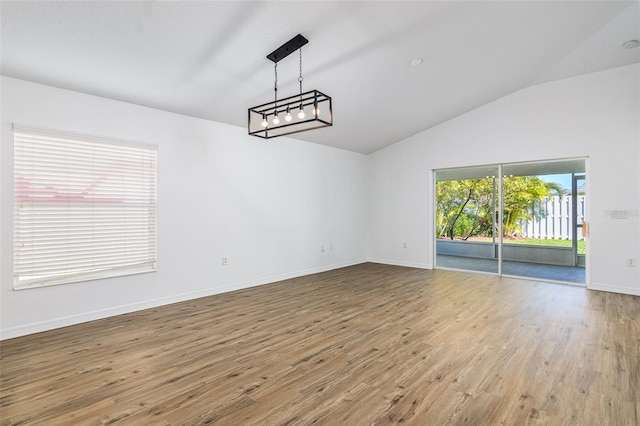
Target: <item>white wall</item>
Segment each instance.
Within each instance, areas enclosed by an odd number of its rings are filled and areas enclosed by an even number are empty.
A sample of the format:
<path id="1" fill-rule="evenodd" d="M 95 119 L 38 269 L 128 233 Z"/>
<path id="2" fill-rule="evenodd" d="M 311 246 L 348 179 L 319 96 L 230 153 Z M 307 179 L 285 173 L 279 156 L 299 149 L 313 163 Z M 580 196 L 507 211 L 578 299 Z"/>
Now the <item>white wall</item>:
<path id="1" fill-rule="evenodd" d="M 366 261 L 365 219 L 366 215 L 368 158 L 364 155 L 284 138 L 266 141 L 246 135 L 246 129 L 179 115 L 55 88 L 3 77 L 1 82 L 0 217 L 0 268 L 1 338 L 7 338 L 149 307 L 250 286 Z M 158 272 L 133 276 L 17 291 L 12 290 L 12 240 L 13 152 L 12 123 L 158 144 L 158 247 Z M 229 265 L 222 267 L 222 256 L 228 257 Z"/>
<path id="2" fill-rule="evenodd" d="M 640 227 L 638 213 L 640 201 L 640 65 L 634 65 L 535 86 L 515 93 L 368 156 L 284 138 L 266 141 L 248 137 L 244 129 L 8 78 L 1 77 L 0 130 L 0 338 L 7 338 L 177 301 L 251 286 L 370 260 L 385 263 L 429 268 L 433 266 L 432 196 L 432 170 L 448 167 L 589 156 L 590 223 L 589 287 L 640 295 L 640 267 L 626 268 L 626 258 L 640 259 Z M 12 123 L 159 144 L 159 179 L 159 269 L 156 273 L 17 291 L 12 290 Z M 626 220 L 608 220 L 604 210 L 623 209 L 636 213 Z M 221 256 L 229 257 L 229 266 L 221 266 Z M 545 152 L 537 159 L 532 152 Z"/>
<path id="3" fill-rule="evenodd" d="M 432 197 L 432 170 L 441 168 L 575 157 L 589 157 L 588 177 L 591 232 L 589 244 L 589 288 L 640 295 L 640 267 L 626 267 L 626 258 L 640 259 L 640 227 L 638 213 L 640 201 L 640 64 L 628 66 L 535 86 L 519 91 L 379 151 L 370 156 L 370 199 L 369 258 L 373 261 L 403 265 L 409 264 L 429 268 L 433 266 Z M 631 210 L 632 214 L 628 220 L 611 220 L 604 212 L 613 209 Z"/>

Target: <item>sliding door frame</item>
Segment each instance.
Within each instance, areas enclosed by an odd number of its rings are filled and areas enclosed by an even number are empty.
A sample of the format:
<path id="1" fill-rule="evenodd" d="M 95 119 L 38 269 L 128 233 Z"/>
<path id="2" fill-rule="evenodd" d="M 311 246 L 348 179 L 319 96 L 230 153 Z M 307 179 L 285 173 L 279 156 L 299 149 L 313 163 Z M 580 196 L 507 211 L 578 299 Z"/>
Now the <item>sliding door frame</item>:
<path id="1" fill-rule="evenodd" d="M 587 240 L 585 259 L 585 283 L 577 283 L 520 276 L 504 275 L 503 270 L 503 247 L 504 241 L 503 237 L 504 217 L 503 206 L 503 187 L 504 179 L 503 166 L 510 166 L 540 164 L 567 161 L 584 161 L 584 181 L 588 189 L 589 185 L 589 157 L 570 157 L 568 158 L 526 161 L 509 163 L 499 163 L 446 168 L 440 169 L 432 169 L 432 216 L 431 227 L 433 231 L 432 246 L 432 262 L 434 269 L 453 269 L 468 272 L 518 278 L 533 279 L 540 281 L 555 282 L 564 284 L 582 286 L 588 288 L 590 281 L 590 245 L 588 241 L 589 233 L 588 222 L 585 236 Z M 444 267 L 437 267 L 437 244 L 436 225 L 437 209 L 436 186 L 438 182 L 437 177 L 437 171 L 475 168 L 476 167 L 498 167 L 497 192 L 497 204 L 498 210 L 497 221 L 498 235 L 497 258 L 498 264 L 497 273 Z M 577 227 L 575 204 L 573 207 L 572 214 L 573 240 L 572 244 L 577 244 L 577 229 L 583 226 Z M 572 172 L 571 190 L 573 195 L 573 201 L 574 205 L 577 197 L 576 173 Z M 590 217 L 590 203 L 587 202 L 585 213 L 586 219 Z M 587 200 L 589 196 L 587 188 Z M 494 208 L 496 203 L 494 199 Z"/>
<path id="2" fill-rule="evenodd" d="M 499 277 L 503 276 L 503 232 L 504 221 L 503 210 L 503 165 L 498 163 L 498 195 L 497 193 L 498 201 L 498 251 L 498 273 L 497 273 Z M 495 206 L 495 199 L 494 204 Z"/>

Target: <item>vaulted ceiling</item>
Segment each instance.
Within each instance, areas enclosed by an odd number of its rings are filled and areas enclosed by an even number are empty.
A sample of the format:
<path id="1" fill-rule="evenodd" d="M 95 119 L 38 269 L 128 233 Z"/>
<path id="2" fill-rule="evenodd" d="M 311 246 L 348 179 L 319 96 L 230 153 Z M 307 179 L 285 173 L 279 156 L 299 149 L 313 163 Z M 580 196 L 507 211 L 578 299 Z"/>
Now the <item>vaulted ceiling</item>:
<path id="1" fill-rule="evenodd" d="M 299 1 L 221 1 L 44 1 L 1 2 L 1 71 L 3 75 L 229 124 L 246 127 L 247 108 L 273 99 L 273 64 L 266 55 L 299 32 L 310 40 L 303 50 L 304 90 L 317 89 L 333 97 L 335 126 L 295 135 L 299 139 L 364 153 L 374 151 L 513 92 L 532 85 L 624 65 L 640 62 L 640 49 L 622 49 L 624 41 L 640 38 L 640 10 L 638 1 L 603 1 Z M 286 96 L 298 93 L 298 57 L 294 54 L 278 63 L 279 95 Z M 419 67 L 409 65 L 415 57 L 423 59 Z"/>

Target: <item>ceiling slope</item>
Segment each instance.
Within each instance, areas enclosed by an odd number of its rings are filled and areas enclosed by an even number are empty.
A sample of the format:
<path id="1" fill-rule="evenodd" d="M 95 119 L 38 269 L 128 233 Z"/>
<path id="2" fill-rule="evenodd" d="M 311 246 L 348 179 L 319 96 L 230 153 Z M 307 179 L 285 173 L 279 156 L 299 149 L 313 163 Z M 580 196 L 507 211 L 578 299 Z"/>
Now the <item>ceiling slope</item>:
<path id="1" fill-rule="evenodd" d="M 310 40 L 303 50 L 304 90 L 317 89 L 334 97 L 334 127 L 298 134 L 299 139 L 367 154 L 527 86 L 590 72 L 640 62 L 640 49 L 626 50 L 620 46 L 628 39 L 640 39 L 639 1 L 599 1 L 461 1 L 315 2 L 111 1 L 1 2 L 1 71 L 3 75 L 225 123 L 246 127 L 247 108 L 270 100 L 273 96 L 273 64 L 266 55 L 299 32 Z M 279 95 L 286 96 L 296 94 L 299 62 L 295 54 L 278 63 Z M 423 58 L 421 66 L 410 67 L 411 59 Z"/>

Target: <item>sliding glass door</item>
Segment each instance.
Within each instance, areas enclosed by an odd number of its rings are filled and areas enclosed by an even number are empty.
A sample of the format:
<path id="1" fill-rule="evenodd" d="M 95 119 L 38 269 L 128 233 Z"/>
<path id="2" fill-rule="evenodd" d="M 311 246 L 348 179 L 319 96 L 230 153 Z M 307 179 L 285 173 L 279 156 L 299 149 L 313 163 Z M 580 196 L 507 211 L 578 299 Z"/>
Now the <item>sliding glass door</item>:
<path id="1" fill-rule="evenodd" d="M 498 251 L 499 230 L 497 224 L 499 181 L 498 166 L 487 166 L 459 169 L 442 170 L 436 172 L 436 186 L 435 190 L 436 206 L 436 266 L 440 267 L 472 270 L 480 272 L 499 273 Z"/>
<path id="2" fill-rule="evenodd" d="M 587 201 L 585 163 L 584 159 L 512 164 L 441 170 L 435 172 L 436 235 L 435 248 L 435 267 L 471 270 L 496 274 L 565 282 L 585 283 L 586 239 L 583 235 Z"/>

